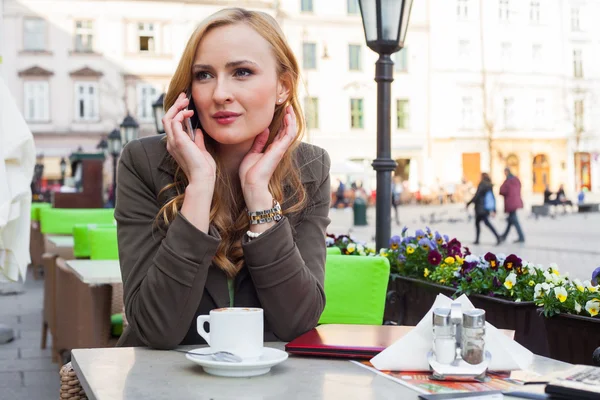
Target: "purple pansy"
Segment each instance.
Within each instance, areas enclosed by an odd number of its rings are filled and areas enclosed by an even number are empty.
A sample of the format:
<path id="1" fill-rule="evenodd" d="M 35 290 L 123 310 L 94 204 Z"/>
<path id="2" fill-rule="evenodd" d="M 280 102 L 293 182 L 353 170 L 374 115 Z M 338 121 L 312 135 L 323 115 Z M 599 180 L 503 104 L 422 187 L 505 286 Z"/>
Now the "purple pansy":
<path id="1" fill-rule="evenodd" d="M 598 279 L 600 276 L 600 266 L 593 271 L 592 276 L 591 282 L 593 286 L 597 286 L 598 284 Z"/>

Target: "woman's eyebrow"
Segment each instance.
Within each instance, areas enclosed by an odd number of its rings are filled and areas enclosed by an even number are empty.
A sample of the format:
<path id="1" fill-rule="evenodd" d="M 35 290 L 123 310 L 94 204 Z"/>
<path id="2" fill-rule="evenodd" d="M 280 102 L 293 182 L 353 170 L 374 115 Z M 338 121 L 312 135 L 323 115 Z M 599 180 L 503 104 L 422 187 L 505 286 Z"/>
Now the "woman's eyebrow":
<path id="1" fill-rule="evenodd" d="M 224 66 L 227 68 L 233 68 L 249 64 L 258 67 L 258 66 L 259 65 L 252 61 L 248 60 L 241 60 L 237 61 L 233 61 L 229 62 Z M 193 66 L 193 70 L 211 70 L 215 69 L 210 65 L 206 64 L 196 64 L 194 65 Z"/>

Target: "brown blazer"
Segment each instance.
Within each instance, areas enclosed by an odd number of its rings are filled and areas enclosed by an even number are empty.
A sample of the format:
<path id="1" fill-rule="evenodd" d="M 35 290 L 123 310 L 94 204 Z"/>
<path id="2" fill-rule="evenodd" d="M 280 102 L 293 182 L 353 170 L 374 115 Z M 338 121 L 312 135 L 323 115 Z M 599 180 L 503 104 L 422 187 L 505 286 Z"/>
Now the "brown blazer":
<path id="1" fill-rule="evenodd" d="M 117 200 L 114 214 L 117 221 L 119 253 L 124 290 L 124 302 L 129 325 L 118 342 L 117 346 L 148 346 L 161 349 L 173 348 L 181 344 L 202 344 L 206 342 L 196 332 L 196 317 L 216 308 L 229 306 L 229 293 L 226 275 L 212 263 L 220 238 L 215 228 L 211 226 L 208 234 L 197 229 L 180 214 L 171 223 L 166 231 L 157 229 L 154 220 L 166 198 L 157 199 L 160 189 L 173 182 L 174 166 L 168 162 L 166 147 L 161 135 L 131 141 L 123 150 L 118 169 Z M 288 341 L 315 327 L 324 308 L 325 231 L 330 221 L 328 214 L 330 203 L 329 157 L 325 150 L 302 142 L 294 155 L 308 196 L 308 206 L 303 212 L 285 217 L 274 226 L 252 241 L 245 238 L 242 245 L 246 263 L 234 280 L 234 306 L 263 307 L 265 319 L 265 340 L 278 340 Z"/>

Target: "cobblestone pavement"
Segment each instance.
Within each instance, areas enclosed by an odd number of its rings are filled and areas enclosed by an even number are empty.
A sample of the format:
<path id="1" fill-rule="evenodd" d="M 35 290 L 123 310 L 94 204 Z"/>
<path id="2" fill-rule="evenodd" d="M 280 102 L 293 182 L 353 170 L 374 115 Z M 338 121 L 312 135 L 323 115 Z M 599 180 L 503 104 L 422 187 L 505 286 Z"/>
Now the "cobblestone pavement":
<path id="1" fill-rule="evenodd" d="M 556 261 L 562 271 L 568 271 L 573 278 L 589 279 L 594 268 L 600 265 L 600 213 L 558 215 L 554 218 L 546 217 L 536 219 L 523 210 L 518 214 L 526 239 L 525 244 L 513 244 L 517 238 L 516 231 L 512 230 L 506 242 L 499 246 L 495 246 L 495 240 L 489 229 L 482 224 L 482 232 L 479 246 L 474 246 L 475 232 L 472 207 L 467 213 L 463 205 L 451 205 L 442 206 L 398 206 L 401 225 L 392 224 L 392 234 L 399 234 L 404 224 L 412 231 L 427 226 L 444 234 L 457 238 L 475 254 L 480 254 L 488 251 L 501 252 L 507 254 L 514 253 L 531 262 L 546 265 Z M 327 231 L 337 235 L 350 232 L 356 239 L 363 241 L 374 241 L 375 233 L 375 208 L 368 208 L 367 218 L 368 226 L 360 227 L 353 226 L 353 213 L 351 209 L 332 209 L 330 213 L 331 223 Z M 506 226 L 506 217 L 502 213 L 491 220 L 497 231 L 502 233 Z"/>
<path id="2" fill-rule="evenodd" d="M 0 296 L 0 324 L 10 325 L 17 333 L 14 341 L 0 346 L 0 400 L 25 399 L 45 400 L 58 398 L 59 385 L 58 364 L 52 364 L 50 350 L 40 350 L 43 296 L 43 280 L 35 281 L 30 276 L 25 285 L 25 291 L 18 295 Z M 526 244 L 515 246 L 516 233 L 512 233 L 506 244 L 496 248 L 491 232 L 482 226 L 481 246 L 470 246 L 473 252 L 480 253 L 490 250 L 515 253 L 530 261 L 543 264 L 557 262 L 562 270 L 570 272 L 572 276 L 588 279 L 592 271 L 600 262 L 600 213 L 585 215 L 574 214 L 549 218 L 532 219 L 523 212 L 519 215 L 526 237 Z M 474 239 L 474 224 L 462 205 L 442 206 L 399 206 L 401 225 L 393 225 L 392 234 L 399 233 L 404 224 L 412 230 L 427 227 L 458 238 L 468 246 Z M 368 211 L 368 227 L 353 227 L 353 210 L 331 210 L 330 215 L 332 222 L 327 232 L 337 234 L 350 233 L 359 240 L 367 241 L 374 240 L 375 210 L 371 207 Z M 501 214 L 491 221 L 500 232 L 505 227 L 505 218 Z"/>

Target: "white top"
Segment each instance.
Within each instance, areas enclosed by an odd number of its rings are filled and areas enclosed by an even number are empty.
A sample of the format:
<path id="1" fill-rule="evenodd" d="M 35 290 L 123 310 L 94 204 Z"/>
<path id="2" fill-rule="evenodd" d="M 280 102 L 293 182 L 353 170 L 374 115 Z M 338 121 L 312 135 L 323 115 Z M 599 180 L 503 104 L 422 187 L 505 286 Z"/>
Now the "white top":
<path id="1" fill-rule="evenodd" d="M 0 225 L 0 282 L 8 280 L 12 281 L 25 280 L 27 267 L 30 262 L 29 244 L 30 238 L 31 181 L 33 176 L 35 161 L 35 149 L 32 134 L 2 78 L 0 78 Z"/>
<path id="2" fill-rule="evenodd" d="M 66 264 L 77 276 L 84 283 L 91 285 L 98 285 L 118 283 L 122 282 L 119 260 L 77 260 L 65 260 Z"/>
<path id="3" fill-rule="evenodd" d="M 73 248 L 74 246 L 74 240 L 73 236 L 67 235 L 48 235 L 47 238 L 48 241 L 57 247 L 62 248 Z"/>
<path id="4" fill-rule="evenodd" d="M 293 356 L 281 364 L 276 366 L 266 375 L 250 378 L 225 378 L 208 375 L 198 366 L 186 359 L 185 354 L 172 351 L 161 351 L 144 348 L 104 348 L 100 349 L 72 349 L 72 364 L 89 400 L 127 400 L 150 399 L 160 400 L 211 399 L 371 399 L 394 399 L 417 400 L 419 393 L 343 359 L 336 360 L 323 358 Z M 541 357 L 535 357 L 534 370 L 542 373 L 569 368 L 567 364 Z M 283 349 L 285 343 L 268 343 L 267 346 Z M 189 350 L 200 346 L 184 346 L 180 348 Z"/>

